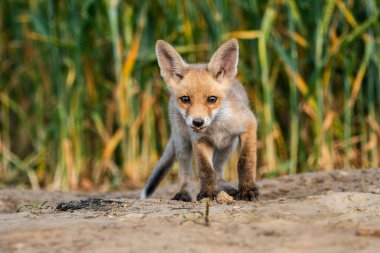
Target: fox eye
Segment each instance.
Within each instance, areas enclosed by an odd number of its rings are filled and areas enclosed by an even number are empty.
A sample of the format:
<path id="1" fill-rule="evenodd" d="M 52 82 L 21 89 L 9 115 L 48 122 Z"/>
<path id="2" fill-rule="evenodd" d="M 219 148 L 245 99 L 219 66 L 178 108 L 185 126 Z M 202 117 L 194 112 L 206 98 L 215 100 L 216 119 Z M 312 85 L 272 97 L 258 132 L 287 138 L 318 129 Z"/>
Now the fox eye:
<path id="1" fill-rule="evenodd" d="M 189 104 L 190 102 L 190 97 L 186 96 L 181 96 L 183 97 L 180 97 L 181 102 L 185 104 Z"/>
<path id="2" fill-rule="evenodd" d="M 183 75 L 179 74 L 180 73 L 175 73 L 175 76 L 180 79 L 183 79 Z"/>
<path id="3" fill-rule="evenodd" d="M 212 104 L 216 102 L 217 101 L 217 97 L 215 96 L 212 96 L 208 97 L 207 101 Z"/>

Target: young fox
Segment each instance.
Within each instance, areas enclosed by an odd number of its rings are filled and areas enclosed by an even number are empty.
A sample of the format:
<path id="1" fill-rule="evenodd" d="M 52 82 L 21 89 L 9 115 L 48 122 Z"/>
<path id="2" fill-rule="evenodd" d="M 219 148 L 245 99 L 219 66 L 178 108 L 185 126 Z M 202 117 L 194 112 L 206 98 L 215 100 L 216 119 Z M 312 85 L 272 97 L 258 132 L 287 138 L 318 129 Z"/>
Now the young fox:
<path id="1" fill-rule="evenodd" d="M 206 198 L 214 199 L 219 191 L 224 191 L 239 200 L 253 200 L 259 198 L 259 192 L 255 182 L 256 174 L 257 124 L 255 116 L 249 107 L 248 97 L 241 83 L 236 79 L 238 59 L 238 43 L 236 39 L 231 39 L 223 44 L 215 53 L 208 64 L 187 64 L 170 44 L 161 40 L 156 41 L 156 53 L 161 74 L 169 89 L 170 93 L 169 114 L 172 132 L 167 146 L 163 154 L 148 180 L 141 194 L 141 200 L 149 197 L 172 166 L 175 160 L 179 162 L 181 186 L 179 190 L 172 199 L 174 200 L 191 201 L 190 189 L 193 176 L 192 161 L 193 155 L 200 182 L 201 189 L 197 196 L 197 201 Z M 239 141 L 240 154 L 238 162 L 238 174 L 239 182 L 237 190 L 228 184 L 223 178 L 223 170 L 226 162 L 236 147 Z"/>

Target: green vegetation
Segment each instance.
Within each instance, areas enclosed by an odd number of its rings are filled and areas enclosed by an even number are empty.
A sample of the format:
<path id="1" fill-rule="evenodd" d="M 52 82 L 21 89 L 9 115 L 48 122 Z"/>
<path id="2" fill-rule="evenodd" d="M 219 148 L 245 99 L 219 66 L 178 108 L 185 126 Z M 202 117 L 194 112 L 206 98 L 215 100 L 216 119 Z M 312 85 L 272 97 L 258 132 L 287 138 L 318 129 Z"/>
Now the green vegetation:
<path id="1" fill-rule="evenodd" d="M 26 204 L 21 206 L 17 208 L 16 212 L 19 212 L 23 210 L 24 209 L 35 209 L 40 210 L 46 208 L 48 208 L 44 205 L 48 203 L 48 201 L 42 201 L 44 202 L 39 202 L 32 204 Z"/>
<path id="2" fill-rule="evenodd" d="M 1 0 L 0 8 L 0 185 L 28 185 L 36 189 L 43 187 L 51 189 L 107 189 L 120 186 L 140 186 L 160 156 L 170 133 L 166 112 L 168 97 L 167 90 L 159 75 L 154 50 L 155 41 L 162 38 L 174 45 L 189 62 L 206 61 L 217 46 L 230 37 L 239 38 L 240 47 L 239 78 L 244 84 L 253 102 L 259 122 L 259 170 L 262 175 L 272 175 L 338 168 L 358 168 L 379 167 L 380 107 L 380 8 L 378 0 L 342 0 L 308 1 L 301 0 L 189 1 L 48 0 Z M 226 175 L 233 179 L 236 175 L 235 166 L 231 166 Z"/>

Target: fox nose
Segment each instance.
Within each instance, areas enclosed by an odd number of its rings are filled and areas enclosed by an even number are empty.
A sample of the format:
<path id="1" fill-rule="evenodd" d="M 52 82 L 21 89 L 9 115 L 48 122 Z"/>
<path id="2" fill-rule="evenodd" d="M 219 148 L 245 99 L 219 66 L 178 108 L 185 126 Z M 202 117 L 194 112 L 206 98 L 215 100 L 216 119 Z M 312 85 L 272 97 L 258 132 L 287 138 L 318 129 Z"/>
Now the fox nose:
<path id="1" fill-rule="evenodd" d="M 192 121 L 192 122 L 195 127 L 200 127 L 204 124 L 204 120 L 200 118 L 197 118 Z"/>

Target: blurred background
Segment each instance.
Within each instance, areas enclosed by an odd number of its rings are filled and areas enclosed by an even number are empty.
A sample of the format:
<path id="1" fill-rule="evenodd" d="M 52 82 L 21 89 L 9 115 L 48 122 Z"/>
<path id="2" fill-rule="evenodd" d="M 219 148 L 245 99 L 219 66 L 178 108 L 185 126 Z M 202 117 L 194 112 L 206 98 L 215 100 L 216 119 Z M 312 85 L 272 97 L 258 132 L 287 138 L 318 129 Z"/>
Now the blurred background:
<path id="1" fill-rule="evenodd" d="M 1 0 L 0 8 L 0 187 L 24 187 L 69 190 L 106 190 L 141 187 L 164 149 L 170 134 L 167 113 L 168 91 L 159 74 L 154 49 L 156 39 L 163 39 L 174 45 L 187 62 L 205 62 L 222 42 L 230 38 L 239 38 L 240 47 L 239 78 L 246 88 L 259 122 L 259 162 L 258 167 L 260 178 L 320 170 L 379 167 L 380 112 L 380 5 L 378 0 L 327 0 L 323 1 L 285 0 L 208 1 L 142 0 L 119 1 L 115 0 Z M 228 179 L 236 179 L 236 154 L 225 171 Z M 176 178 L 176 167 L 166 179 L 173 182 Z"/>

